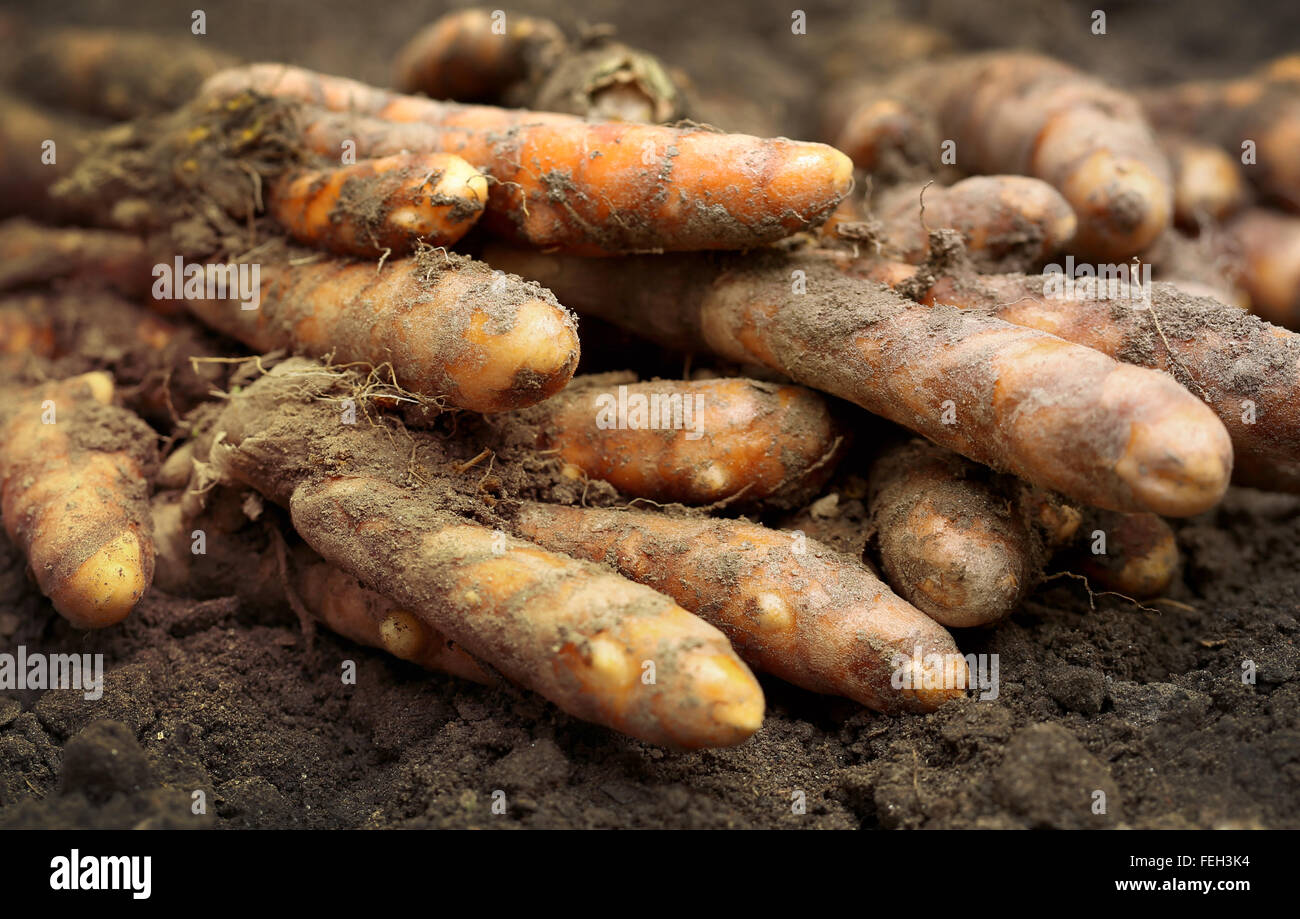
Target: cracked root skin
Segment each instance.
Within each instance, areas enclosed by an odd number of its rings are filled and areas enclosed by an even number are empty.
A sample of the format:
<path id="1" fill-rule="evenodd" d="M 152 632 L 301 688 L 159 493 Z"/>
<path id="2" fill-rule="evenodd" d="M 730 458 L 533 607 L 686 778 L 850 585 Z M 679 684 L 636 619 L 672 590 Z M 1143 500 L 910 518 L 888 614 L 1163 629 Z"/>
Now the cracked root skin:
<path id="1" fill-rule="evenodd" d="M 155 461 L 155 434 L 135 416 L 111 405 L 113 383 L 106 373 L 93 373 L 57 383 L 20 390 L 3 390 L 0 417 L 0 496 L 6 532 L 25 553 L 38 585 L 62 615 L 78 628 L 103 628 L 125 618 L 152 583 L 154 552 L 146 482 Z M 51 402 L 54 423 L 44 423 Z"/>
<path id="2" fill-rule="evenodd" d="M 829 477 L 844 443 L 842 427 L 834 421 L 823 397 L 809 389 L 742 379 L 687 381 L 662 380 L 624 383 L 625 429 L 617 429 L 621 386 L 598 378 L 580 378 L 564 391 L 524 414 L 540 433 L 537 448 L 553 452 L 591 477 L 607 480 L 627 496 L 665 503 L 707 504 L 728 499 L 757 501 L 777 496 L 787 504 L 809 494 Z M 634 417 L 636 399 L 655 407 L 653 421 L 646 410 Z"/>
<path id="3" fill-rule="evenodd" d="M 329 259 L 294 264 L 292 250 L 261 263 L 260 307 L 246 311 L 237 300 L 186 300 L 186 306 L 204 322 L 259 351 L 284 349 L 316 357 L 330 354 L 337 363 L 390 364 L 401 387 L 432 399 L 444 398 L 452 406 L 487 413 L 519 408 L 543 400 L 566 386 L 577 365 L 579 348 L 574 318 L 545 290 L 512 277 L 496 275 L 483 264 L 461 256 L 432 251 L 382 264 Z"/>
<path id="4" fill-rule="evenodd" d="M 514 681 L 539 693 L 570 713 L 652 743 L 689 748 L 727 746 L 741 742 L 760 726 L 765 705 L 760 687 L 720 632 L 658 593 L 594 566 L 452 518 L 422 502 L 419 493 L 367 478 L 334 478 L 296 489 L 289 504 L 295 526 L 323 556 L 371 585 L 380 585 L 400 604 Z M 383 510 L 402 504 L 412 528 L 394 526 Z"/>
<path id="5" fill-rule="evenodd" d="M 580 508 L 531 503 L 522 506 L 513 523 L 518 533 L 556 551 L 604 563 L 625 576 L 673 597 L 678 603 L 722 629 L 745 659 L 762 670 L 815 692 L 844 695 L 881 712 L 931 711 L 964 693 L 966 665 L 950 635 L 938 624 L 896 596 L 865 567 L 812 540 L 741 521 L 672 517 L 654 512 Z M 913 688 L 893 688 L 890 680 L 903 659 L 910 662 L 920 648 L 920 657 L 943 655 L 950 681 L 941 685 L 938 672 L 913 674 Z"/>
<path id="6" fill-rule="evenodd" d="M 356 82 L 280 65 L 261 64 L 225 71 L 205 83 L 204 95 L 225 98 L 250 90 L 322 108 L 305 110 L 303 141 L 313 150 L 335 157 L 343 140 L 352 140 L 360 157 L 386 156 L 403 151 L 455 153 L 494 178 L 484 222 L 490 229 L 529 244 L 587 255 L 654 250 L 744 249 L 819 226 L 852 188 L 852 162 L 838 150 L 821 144 L 720 133 L 701 128 L 674 128 L 618 122 L 587 122 L 575 116 L 444 103 L 382 90 Z"/>
<path id="7" fill-rule="evenodd" d="M 493 264 L 544 280 L 570 305 L 663 341 L 687 341 L 737 362 L 765 365 L 802 384 L 836 395 L 907 427 L 967 457 L 1096 507 L 1188 517 L 1216 504 L 1226 489 L 1232 468 L 1232 445 L 1222 423 L 1202 402 L 1165 374 L 1120 363 L 1104 354 L 992 316 L 908 301 L 877 284 L 844 276 L 825 259 L 817 256 L 740 260 L 683 256 L 633 259 L 632 278 L 653 272 L 676 278 L 664 288 L 626 284 L 627 263 L 577 260 L 497 247 L 484 255 Z M 792 291 L 801 271 L 807 293 Z"/>

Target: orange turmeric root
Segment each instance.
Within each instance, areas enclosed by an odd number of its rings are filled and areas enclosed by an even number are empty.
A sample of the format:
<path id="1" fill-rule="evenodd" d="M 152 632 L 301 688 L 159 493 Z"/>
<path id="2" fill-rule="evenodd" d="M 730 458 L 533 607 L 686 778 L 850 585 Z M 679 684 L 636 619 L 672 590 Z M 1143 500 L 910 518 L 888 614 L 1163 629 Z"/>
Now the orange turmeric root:
<path id="1" fill-rule="evenodd" d="M 939 623 L 951 627 L 970 627 L 991 624 L 1008 616 L 1041 580 L 1050 547 L 1022 513 L 1014 491 L 1003 478 L 929 442 L 915 441 L 885 452 L 872 467 L 868 505 L 885 579 L 900 595 Z"/>
<path id="2" fill-rule="evenodd" d="M 1218 147 L 1182 135 L 1165 133 L 1160 136 L 1160 143 L 1170 160 L 1174 184 L 1174 217 L 1179 226 L 1194 230 L 1206 221 L 1222 220 L 1247 203 L 1249 195 L 1247 186 L 1232 157 Z"/>
<path id="3" fill-rule="evenodd" d="M 955 229 L 962 237 L 973 265 L 981 272 L 1023 270 L 1040 265 L 1070 242 L 1077 228 L 1076 218 L 1068 203 L 1054 188 L 1040 180 L 1022 176 L 975 176 L 946 187 L 911 186 L 890 190 L 877 209 L 890 245 L 905 262 L 920 263 L 930 254 L 929 230 L 943 228 Z"/>
<path id="4" fill-rule="evenodd" d="M 484 253 L 488 262 L 546 283 L 570 305 L 672 346 L 712 351 L 731 360 L 768 366 L 800 383 L 842 397 L 973 459 L 1093 506 L 1187 516 L 1214 506 L 1226 489 L 1232 466 L 1232 447 L 1223 425 L 1199 399 L 1164 374 L 1122 364 L 1099 352 L 986 315 L 909 303 L 881 286 L 846 277 L 820 257 L 728 260 L 683 256 L 606 260 L 581 260 L 497 246 Z"/>
<path id="5" fill-rule="evenodd" d="M 1239 280 L 1249 296 L 1252 311 L 1268 321 L 1300 332 L 1300 218 L 1262 209 L 1249 209 L 1228 223 L 1224 230 L 1239 254 L 1241 265 Z"/>
<path id="6" fill-rule="evenodd" d="M 1086 516 L 1080 528 L 1080 544 L 1072 556 L 1073 566 L 1101 588 L 1137 600 L 1159 596 L 1168 588 L 1177 573 L 1179 554 L 1175 533 L 1166 521 L 1153 514 L 1128 514 L 1091 510 Z"/>
<path id="7" fill-rule="evenodd" d="M 316 552 L 515 682 L 538 692 L 571 714 L 656 744 L 693 748 L 738 744 L 760 727 L 764 704 L 759 685 L 720 632 L 658 593 L 590 564 L 551 552 L 467 520 L 429 501 L 427 490 L 393 484 L 410 476 L 411 447 L 391 441 L 395 431 L 382 424 L 340 425 L 328 399 L 356 391 L 347 376 L 297 358 L 283 363 L 233 397 L 216 425 L 220 433 L 211 455 L 227 476 L 288 507 L 296 529 Z"/>
<path id="8" fill-rule="evenodd" d="M 818 394 L 802 388 L 737 379 L 629 383 L 609 377 L 580 378 L 554 397 L 525 412 L 541 435 L 536 448 L 557 454 L 587 476 L 608 481 L 628 497 L 701 505 L 739 497 L 749 502 L 772 498 L 789 500 L 821 485 L 829 476 L 845 442 L 843 432 Z"/>
<path id="9" fill-rule="evenodd" d="M 511 88 L 533 76 L 550 70 L 565 51 L 566 41 L 559 27 L 547 19 L 514 14 L 494 14 L 484 9 L 464 9 L 447 13 L 415 35 L 397 54 L 394 86 L 403 93 L 422 93 L 433 99 L 467 102 L 502 102 Z"/>
<path id="10" fill-rule="evenodd" d="M 204 79 L 236 63 L 236 58 L 209 50 L 197 41 L 179 42 L 174 38 L 127 30 L 66 28 L 46 32 L 21 54 L 15 66 L 15 79 L 19 88 L 33 98 L 51 106 L 118 121 L 169 111 L 190 99 Z"/>
<path id="11" fill-rule="evenodd" d="M 575 114 L 597 120 L 661 123 L 677 121 L 687 117 L 682 95 L 665 65 L 652 55 L 626 46 L 604 35 L 590 34 L 570 47 L 559 27 L 549 20 L 480 9 L 468 9 L 449 12 L 413 38 L 398 54 L 395 85 L 402 92 L 425 94 L 433 98 Z"/>
<path id="12" fill-rule="evenodd" d="M 867 568 L 807 538 L 739 521 L 673 517 L 655 512 L 567 507 L 529 502 L 522 505 L 514 521 L 517 533 L 554 551 L 605 563 L 631 579 L 655 588 L 723 630 L 749 664 L 815 692 L 843 695 L 881 712 L 930 711 L 965 693 L 968 669 L 948 632 L 889 591 Z M 907 668 L 907 680 L 896 679 L 900 668 Z"/>
<path id="13" fill-rule="evenodd" d="M 238 596 L 242 608 L 282 612 L 292 609 L 356 643 L 380 649 L 430 670 L 444 672 L 482 683 L 496 682 L 485 668 L 434 628 L 382 595 L 362 586 L 360 582 L 301 544 L 288 545 L 288 539 L 264 518 L 253 524 L 242 511 L 235 517 L 219 501 L 194 514 L 186 514 L 186 502 L 179 491 L 157 492 L 151 501 L 154 538 L 157 552 L 154 585 L 172 594 L 201 598 Z M 194 552 L 196 534 L 202 534 L 202 552 Z M 159 486 L 166 473 L 166 463 L 158 478 Z M 248 493 L 240 492 L 240 503 L 244 503 Z M 207 496 L 227 487 L 218 485 Z"/>
<path id="14" fill-rule="evenodd" d="M 294 552 L 291 579 L 293 589 L 305 609 L 329 629 L 359 644 L 384 650 L 396 657 L 429 670 L 448 673 L 475 682 L 489 684 L 496 681 L 490 672 L 424 618 L 404 609 L 384 596 L 363 586 L 356 578 L 302 547 Z"/>
<path id="15" fill-rule="evenodd" d="M 443 154 L 407 154 L 376 159 L 328 170 L 299 168 L 277 178 L 271 188 L 267 209 L 290 236 L 302 243 L 337 253 L 365 256 L 409 254 L 418 239 L 432 246 L 448 246 L 458 241 L 480 217 L 488 192 L 487 179 L 458 156 Z"/>
<path id="16" fill-rule="evenodd" d="M 262 353 L 281 348 L 313 356 L 333 355 L 336 362 L 388 363 L 402 388 L 432 398 L 445 398 L 451 406 L 487 413 L 523 407 L 548 398 L 568 384 L 580 353 L 574 319 L 547 291 L 487 268 L 481 263 L 462 256 L 435 251 L 384 263 L 294 260 L 292 251 L 262 258 L 257 308 L 249 309 L 234 299 L 186 299 L 185 306 L 209 325 Z"/>
<path id="17" fill-rule="evenodd" d="M 1294 78 L 1292 59 L 1283 58 L 1268 64 L 1250 76 L 1224 81 L 1196 81 L 1147 90 L 1139 94 L 1148 119 L 1161 130 L 1181 133 L 1217 144 L 1233 159 L 1235 165 L 1269 201 L 1300 212 L 1300 164 L 1295 151 L 1300 148 L 1300 84 Z"/>
<path id="18" fill-rule="evenodd" d="M 956 165 L 970 173 L 1031 175 L 1050 183 L 1066 198 L 1079 221 L 1074 247 L 1083 255 L 1103 262 L 1120 262 L 1146 249 L 1169 226 L 1172 213 L 1172 186 L 1168 164 L 1135 99 L 1052 59 L 1029 53 L 1001 51 L 937 61 L 906 69 L 885 83 L 883 89 L 928 109 L 939 120 L 940 136 L 955 143 Z"/>
<path id="19" fill-rule="evenodd" d="M 406 151 L 455 153 L 493 178 L 484 220 L 487 228 L 533 245 L 589 255 L 648 250 L 742 249 L 760 245 L 820 225 L 852 188 L 852 165 L 846 156 L 825 145 L 718 133 L 701 128 L 673 128 L 613 122 L 590 123 L 574 116 L 434 102 L 296 68 L 265 64 L 227 71 L 210 79 L 203 90 L 208 97 L 226 98 L 250 90 L 329 110 L 304 109 L 303 141 L 311 150 L 336 157 L 344 141 L 353 141 L 358 156 L 375 157 Z"/>
<path id="20" fill-rule="evenodd" d="M 366 478 L 338 478 L 296 489 L 289 503 L 295 526 L 321 554 L 370 585 L 384 585 L 394 599 L 513 680 L 544 695 L 570 713 L 652 743 L 694 748 L 740 743 L 759 726 L 764 711 L 761 689 L 720 632 L 659 594 L 603 570 L 517 540 L 501 540 L 485 527 L 450 520 L 425 504 L 418 494 Z M 395 526 L 382 509 L 400 508 L 417 529 L 413 532 Z"/>
<path id="21" fill-rule="evenodd" d="M 144 595 L 152 580 L 154 557 L 147 492 L 147 478 L 155 462 L 155 435 L 141 420 L 111 405 L 113 385 L 107 374 L 98 372 L 43 386 L 5 389 L 0 399 L 0 511 L 8 536 L 24 551 L 38 585 L 60 614 L 78 628 L 103 628 L 121 621 Z"/>
<path id="22" fill-rule="evenodd" d="M 1165 372 L 1201 396 L 1226 427 L 1234 447 L 1234 479 L 1241 484 L 1287 491 L 1300 490 L 1300 336 L 1208 298 L 1187 296 L 1168 284 L 1154 282 L 1149 306 L 1140 298 L 1141 290 L 1121 285 L 1118 296 L 1096 299 L 1086 296 L 1046 296 L 1044 276 L 962 276 L 942 277 L 923 294 L 924 301 L 974 310 L 1091 348 L 1132 364 Z"/>

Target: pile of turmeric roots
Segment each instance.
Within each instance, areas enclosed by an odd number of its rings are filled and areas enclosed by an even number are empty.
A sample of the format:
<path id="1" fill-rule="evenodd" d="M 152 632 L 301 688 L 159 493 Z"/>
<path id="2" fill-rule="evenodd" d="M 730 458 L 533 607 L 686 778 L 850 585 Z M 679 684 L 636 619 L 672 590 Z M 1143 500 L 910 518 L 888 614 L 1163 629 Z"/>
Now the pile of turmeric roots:
<path id="1" fill-rule="evenodd" d="M 1129 94 L 1048 58 L 1018 51 L 962 55 L 927 27 L 891 22 L 889 69 L 867 58 L 828 94 L 826 144 L 744 136 L 688 120 L 700 96 L 683 73 L 600 32 L 574 40 L 547 20 L 467 9 L 440 19 L 402 49 L 392 90 L 279 64 L 255 64 L 148 35 L 67 30 L 15 36 L 0 107 L 0 474 L 5 528 L 55 609 L 78 629 L 116 625 L 152 590 L 281 609 L 429 669 L 532 689 L 565 711 L 651 743 L 690 748 L 738 744 L 761 726 L 765 699 L 751 668 L 888 713 L 929 711 L 966 694 L 967 665 L 949 629 L 988 626 L 1012 614 L 1056 558 L 1067 570 L 1131 599 L 1159 596 L 1179 568 L 1174 519 L 1210 510 L 1231 484 L 1300 491 L 1300 336 L 1300 242 L 1300 61 L 1288 57 L 1230 84 L 1197 83 Z M 682 357 L 682 380 L 580 373 L 579 323 L 571 311 L 612 324 Z M 842 553 L 810 535 L 841 499 L 862 502 L 866 552 Z"/>

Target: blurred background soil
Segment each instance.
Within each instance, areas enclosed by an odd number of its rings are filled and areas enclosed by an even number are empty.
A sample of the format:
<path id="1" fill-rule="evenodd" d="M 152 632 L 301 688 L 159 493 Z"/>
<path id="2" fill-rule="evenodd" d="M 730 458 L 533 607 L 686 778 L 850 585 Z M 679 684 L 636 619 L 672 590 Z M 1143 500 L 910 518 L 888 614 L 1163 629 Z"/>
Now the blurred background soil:
<path id="1" fill-rule="evenodd" d="M 762 731 L 740 748 L 692 753 L 662 751 L 567 717 L 536 697 L 433 675 L 321 632 L 309 643 L 294 619 L 253 614 L 231 599 L 197 603 L 154 593 L 122 627 L 86 634 L 71 629 L 34 590 L 13 547 L 0 542 L 0 649 L 105 654 L 104 697 L 89 703 L 77 692 L 0 691 L 0 827 L 65 826 L 358 827 L 1300 827 L 1300 498 L 1234 490 L 1216 511 L 1178 526 L 1186 570 L 1168 597 L 1142 608 L 1110 596 L 1093 597 L 1071 576 L 1053 579 L 999 629 L 956 633 L 963 652 L 1000 655 L 999 698 L 953 704 L 930 716 L 887 717 L 764 678 L 770 710 Z M 892 3 L 802 2 L 809 34 L 791 35 L 789 3 L 513 2 L 507 9 L 550 15 L 568 28 L 613 22 L 624 40 L 659 53 L 740 122 L 768 121 L 790 136 L 818 137 L 813 115 L 823 59 L 893 12 L 943 27 L 968 48 L 1033 46 L 1124 83 L 1234 74 L 1293 47 L 1300 30 L 1300 6 L 1288 2 L 1241 7 L 1216 1 L 1106 3 L 1108 35 L 1089 33 L 1091 4 L 1028 0 Z M 392 55 L 414 30 L 456 4 L 207 0 L 207 42 L 249 59 L 274 59 L 386 84 Z M 138 28 L 187 38 L 192 5 L 75 0 L 57 5 L 0 5 L 30 22 Z M 645 373 L 681 373 L 674 359 L 584 322 L 585 371 L 626 365 Z M 356 685 L 342 684 L 341 665 L 356 662 Z M 495 791 L 504 791 L 505 813 L 492 812 Z M 192 814 L 199 790 L 207 813 Z"/>

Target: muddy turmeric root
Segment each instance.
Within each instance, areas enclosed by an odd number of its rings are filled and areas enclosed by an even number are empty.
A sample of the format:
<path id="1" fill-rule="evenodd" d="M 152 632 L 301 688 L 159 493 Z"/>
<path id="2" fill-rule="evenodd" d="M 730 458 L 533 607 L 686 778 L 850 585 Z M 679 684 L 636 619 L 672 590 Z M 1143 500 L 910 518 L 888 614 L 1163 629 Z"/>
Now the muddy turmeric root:
<path id="1" fill-rule="evenodd" d="M 282 349 L 313 356 L 333 355 L 335 362 L 388 363 L 401 387 L 432 399 L 443 398 L 452 406 L 487 413 L 525 407 L 549 397 L 566 385 L 576 368 L 579 348 L 574 319 L 547 291 L 492 270 L 467 257 L 435 251 L 383 263 L 301 259 L 303 253 L 290 250 L 264 257 L 260 264 L 260 292 L 255 310 L 234 299 L 187 299 L 185 307 L 209 325 L 260 352 Z"/>
<path id="2" fill-rule="evenodd" d="M 434 247 L 453 245 L 470 229 L 481 215 L 488 192 L 488 179 L 459 157 L 445 154 L 406 154 L 371 160 L 332 169 L 295 169 L 277 178 L 271 186 L 267 210 L 291 237 L 302 243 L 341 254 L 366 256 L 410 254 L 418 239 Z"/>
<path id="3" fill-rule="evenodd" d="M 77 121 L 44 110 L 0 91 L 0 216 L 22 215 L 45 220 L 60 220 L 77 215 L 76 209 L 49 197 L 49 188 L 72 172 L 80 158 L 78 149 L 91 135 L 91 131 Z"/>
<path id="4" fill-rule="evenodd" d="M 221 495 L 197 513 L 189 514 L 181 491 L 156 492 L 151 502 L 154 538 L 157 552 L 154 585 L 169 593 L 203 599 L 236 595 L 242 608 L 296 613 L 313 619 L 353 642 L 380 649 L 430 670 L 446 672 L 481 683 L 495 682 L 486 670 L 469 655 L 417 617 L 327 562 L 303 544 L 291 544 L 265 516 L 252 523 L 242 509 L 250 494 L 219 485 L 205 493 Z M 173 459 L 183 456 L 180 450 L 168 458 L 156 480 L 161 487 Z M 227 505 L 238 500 L 241 506 L 235 515 Z M 187 473 L 178 484 L 178 488 L 190 481 Z M 194 551 L 200 537 L 203 551 Z M 195 440 L 185 441 L 193 449 Z"/>
<path id="5" fill-rule="evenodd" d="M 526 411 L 524 417 L 539 431 L 538 449 L 556 454 L 589 477 L 607 480 L 627 496 L 662 502 L 709 504 L 729 498 L 750 501 L 806 495 L 828 478 L 845 442 L 843 429 L 834 421 L 821 395 L 806 389 L 741 379 L 636 382 L 610 376 L 579 379 L 556 396 Z"/>
<path id="6" fill-rule="evenodd" d="M 1249 181 L 1272 202 L 1300 212 L 1300 162 L 1295 153 L 1300 147 L 1300 84 L 1294 79 L 1293 66 L 1284 58 L 1269 64 L 1250 76 L 1224 81 L 1195 81 L 1146 90 L 1139 95 L 1147 116 L 1157 128 L 1210 141 L 1222 148 Z"/>
<path id="7" fill-rule="evenodd" d="M 828 260 L 814 257 L 725 259 L 683 256 L 606 260 L 584 260 L 491 246 L 484 255 L 490 263 L 545 283 L 570 305 L 672 346 L 712 351 L 731 360 L 768 366 L 798 382 L 844 398 L 907 427 L 972 459 L 1095 506 L 1187 516 L 1214 506 L 1226 489 L 1232 466 L 1231 444 L 1222 424 L 1202 402 L 1166 375 L 1121 364 L 1098 352 L 988 316 L 912 303 L 877 285 L 843 276 Z"/>
<path id="8" fill-rule="evenodd" d="M 1233 158 L 1217 147 L 1183 135 L 1164 133 L 1159 138 L 1161 146 L 1169 158 L 1174 180 L 1174 213 L 1176 222 L 1183 227 L 1195 230 L 1205 221 L 1221 220 L 1247 203 L 1249 192 Z"/>
<path id="9" fill-rule="evenodd" d="M 40 35 L 15 63 L 15 82 L 24 93 L 48 105 L 108 119 L 123 120 L 169 111 L 189 100 L 204 79 L 236 63 L 237 58 L 211 51 L 196 41 L 178 42 L 175 38 L 128 30 L 63 28 Z"/>
<path id="10" fill-rule="evenodd" d="M 414 37 L 398 54 L 396 87 L 405 93 L 423 93 L 435 99 L 485 103 L 550 112 L 564 112 L 600 120 L 658 123 L 677 121 L 687 116 L 681 94 L 662 62 L 650 54 L 626 46 L 603 35 L 590 35 L 570 47 L 558 26 L 549 20 L 477 8 L 450 12 Z"/>
<path id="11" fill-rule="evenodd" d="M 925 301 L 978 310 L 1019 326 L 1037 329 L 1141 367 L 1164 371 L 1202 397 L 1228 430 L 1234 447 L 1234 479 L 1241 484 L 1287 491 L 1300 490 L 1300 336 L 1208 298 L 1189 296 L 1162 282 L 1152 283 L 1150 305 L 1141 298 L 1141 288 L 1118 285 L 1115 296 L 1094 298 L 1076 291 L 1074 296 L 1048 296 L 1044 276 L 1005 275 L 991 276 L 964 275 L 941 278 L 922 296 Z"/>
<path id="12" fill-rule="evenodd" d="M 940 138 L 935 120 L 930 114 L 905 100 L 872 87 L 852 92 L 846 91 L 827 117 L 835 147 L 845 152 L 857 168 L 885 181 L 931 175 L 938 164 Z"/>
<path id="13" fill-rule="evenodd" d="M 1140 600 L 1160 596 L 1174 580 L 1179 564 L 1179 553 L 1175 534 L 1167 522 L 1153 514 L 1123 514 L 1092 509 L 1086 514 L 1080 529 L 1079 546 L 1071 557 L 1073 567 L 1102 589 Z"/>
<path id="14" fill-rule="evenodd" d="M 141 420 L 111 405 L 114 387 L 108 374 L 96 372 L 39 387 L 3 389 L 0 398 L 0 511 L 8 536 L 24 551 L 38 585 L 59 613 L 79 628 L 103 628 L 122 621 L 152 583 L 154 557 L 146 482 L 155 460 L 155 435 Z"/>
<path id="15" fill-rule="evenodd" d="M 895 595 L 863 566 L 795 533 L 776 531 L 742 521 L 675 517 L 649 511 L 625 511 L 524 503 L 514 520 L 517 533 L 554 551 L 605 563 L 627 577 L 664 593 L 724 631 L 747 662 L 792 683 L 817 692 L 847 696 L 880 712 L 929 711 L 965 693 L 968 667 L 947 631 Z M 906 668 L 906 680 L 895 679 L 900 667 Z"/>
<path id="16" fill-rule="evenodd" d="M 233 398 L 218 420 L 210 458 L 230 479 L 250 486 L 289 509 L 295 528 L 314 550 L 508 678 L 545 696 L 569 713 L 653 743 L 692 748 L 738 744 L 760 727 L 764 705 L 760 687 L 720 632 L 660 594 L 588 563 L 560 555 L 465 519 L 432 501 L 428 489 L 402 487 L 394 482 L 411 479 L 420 442 L 384 424 L 339 424 L 335 401 L 356 390 L 356 378 L 299 359 L 284 362 Z"/>
<path id="17" fill-rule="evenodd" d="M 394 86 L 403 93 L 422 93 L 433 99 L 466 102 L 517 102 L 504 99 L 511 88 L 537 74 L 549 71 L 565 51 L 566 41 L 560 28 L 548 19 L 474 8 L 447 13 L 417 33 L 396 55 Z"/>
<path id="18" fill-rule="evenodd" d="M 106 286 L 127 297 L 144 299 L 153 283 L 152 269 L 158 260 L 141 239 L 125 233 L 76 227 L 48 227 L 23 219 L 11 219 L 0 224 L 0 291 L 67 280 L 90 282 L 97 286 Z"/>
<path id="19" fill-rule="evenodd" d="M 291 570 L 291 585 L 303 607 L 329 629 L 359 644 L 384 650 L 394 656 L 429 670 L 448 673 L 476 682 L 489 684 L 496 681 L 489 671 L 423 618 L 405 609 L 382 595 L 363 586 L 355 577 L 326 562 L 310 550 L 302 547 L 294 552 Z"/>
<path id="20" fill-rule="evenodd" d="M 757 246 L 820 225 L 852 187 L 852 164 L 843 154 L 825 145 L 720 133 L 701 128 L 674 128 L 613 122 L 587 122 L 575 116 L 449 104 L 380 90 L 361 83 L 291 67 L 263 64 L 227 71 L 210 79 L 203 90 L 208 97 L 226 98 L 251 90 L 325 109 L 304 109 L 303 143 L 326 156 L 337 156 L 344 141 L 354 142 L 357 156 L 378 157 L 405 151 L 455 153 L 494 179 L 483 220 L 487 228 L 533 245 L 591 255 L 646 250 L 742 249 Z"/>
<path id="21" fill-rule="evenodd" d="M 886 82 L 883 89 L 928 109 L 939 121 L 941 138 L 955 142 L 956 165 L 970 173 L 1031 175 L 1052 184 L 1070 204 L 1079 222 L 1074 247 L 1084 256 L 1106 262 L 1123 261 L 1147 248 L 1169 226 L 1172 213 L 1172 186 L 1168 164 L 1136 100 L 1060 62 L 1031 53 L 1002 51 L 948 59 L 908 68 Z"/>
<path id="22" fill-rule="evenodd" d="M 963 628 L 991 624 L 1008 616 L 1040 581 L 1049 553 L 1047 544 L 1026 521 L 1005 478 L 925 441 L 914 441 L 885 452 L 873 465 L 870 476 L 868 505 L 885 579 L 902 597 L 944 626 Z"/>
<path id="23" fill-rule="evenodd" d="M 74 287 L 58 293 L 43 292 L 9 296 L 0 300 L 0 362 L 17 368 L 28 357 L 56 360 L 54 375 L 64 376 L 94 370 L 109 370 L 119 386 L 118 402 L 146 419 L 168 426 L 208 397 L 224 380 L 226 348 L 189 322 L 174 322 L 100 289 Z"/>
<path id="24" fill-rule="evenodd" d="M 54 323 L 40 312 L 41 297 L 11 297 L 0 300 L 0 370 L 12 371 L 29 358 L 47 359 L 55 357 L 57 347 L 57 338 Z"/>
<path id="25" fill-rule="evenodd" d="M 1074 236 L 1078 224 L 1069 204 L 1053 187 L 1040 180 L 1023 176 L 974 176 L 947 187 L 907 186 L 890 191 L 876 209 L 892 249 L 905 261 L 916 264 L 924 261 L 930 252 L 929 230 L 953 228 L 961 235 L 973 265 L 981 272 L 1023 270 L 1040 265 L 1067 245 Z"/>
<path id="26" fill-rule="evenodd" d="M 1224 231 L 1239 255 L 1241 266 L 1239 281 L 1250 297 L 1252 311 L 1268 321 L 1300 332 L 1300 218 L 1263 209 L 1249 209 L 1227 224 Z"/>
<path id="27" fill-rule="evenodd" d="M 423 502 L 418 494 L 369 479 L 340 477 L 296 489 L 289 504 L 296 529 L 324 556 L 373 586 L 381 584 L 397 601 L 515 681 L 535 690 L 572 714 L 653 743 L 693 748 L 738 744 L 761 725 L 763 711 L 762 691 L 720 632 L 656 592 L 589 565 L 517 540 L 502 539 L 486 528 L 449 519 Z M 404 518 L 400 526 L 388 515 L 395 511 Z"/>

